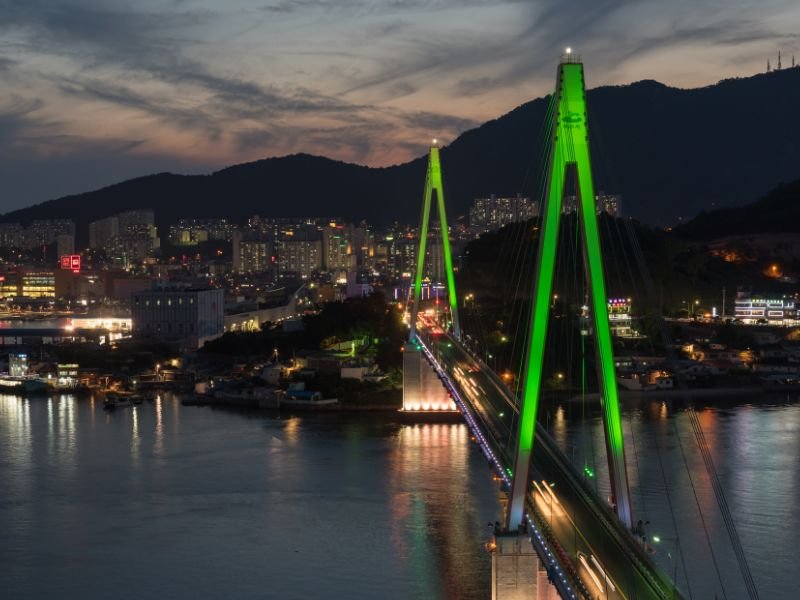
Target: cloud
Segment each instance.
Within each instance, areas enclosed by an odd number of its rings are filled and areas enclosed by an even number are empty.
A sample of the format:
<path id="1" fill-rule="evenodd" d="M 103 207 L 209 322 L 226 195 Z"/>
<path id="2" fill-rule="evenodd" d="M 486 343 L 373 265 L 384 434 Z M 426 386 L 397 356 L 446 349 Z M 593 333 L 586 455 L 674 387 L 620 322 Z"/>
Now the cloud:
<path id="1" fill-rule="evenodd" d="M 769 0 L 756 6 L 741 0 L 731 0 L 721 19 L 719 8 L 708 0 L 677 0 L 668 4 L 655 0 L 533 0 L 264 0 L 259 7 L 243 0 L 213 1 L 144 0 L 126 5 L 97 0 L 0 0 L 0 72 L 6 85 L 0 89 L 0 154 L 35 163 L 40 172 L 68 173 L 66 153 L 73 149 L 79 164 L 96 161 L 96 169 L 74 168 L 86 176 L 84 188 L 95 187 L 100 173 L 139 174 L 141 168 L 162 161 L 161 169 L 212 167 L 283 153 L 308 152 L 375 165 L 404 161 L 424 152 L 424 142 L 432 135 L 447 139 L 551 90 L 555 64 L 563 46 L 571 45 L 584 53 L 592 82 L 619 83 L 645 78 L 662 79 L 685 86 L 742 74 L 764 63 L 763 50 L 800 53 L 800 8 L 788 0 Z M 46 186 L 23 185 L 17 175 L 8 172 L 20 203 L 39 200 Z M 687 48 L 702 54 L 706 64 L 686 60 Z"/>
<path id="2" fill-rule="evenodd" d="M 5 146 L 16 141 L 21 137 L 27 135 L 24 132 L 30 128 L 32 123 L 30 116 L 43 107 L 43 100 L 36 98 L 26 98 L 18 96 L 12 96 L 9 100 L 0 106 L 0 153 Z"/>

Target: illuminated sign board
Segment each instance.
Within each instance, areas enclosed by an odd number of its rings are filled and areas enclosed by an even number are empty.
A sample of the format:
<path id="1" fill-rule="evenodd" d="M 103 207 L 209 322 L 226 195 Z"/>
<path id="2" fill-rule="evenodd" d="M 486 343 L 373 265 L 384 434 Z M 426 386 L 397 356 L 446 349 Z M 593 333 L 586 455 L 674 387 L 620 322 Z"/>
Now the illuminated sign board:
<path id="1" fill-rule="evenodd" d="M 74 255 L 64 255 L 60 257 L 60 266 L 62 270 L 71 270 L 76 273 L 80 272 L 81 266 L 81 256 L 76 254 Z"/>

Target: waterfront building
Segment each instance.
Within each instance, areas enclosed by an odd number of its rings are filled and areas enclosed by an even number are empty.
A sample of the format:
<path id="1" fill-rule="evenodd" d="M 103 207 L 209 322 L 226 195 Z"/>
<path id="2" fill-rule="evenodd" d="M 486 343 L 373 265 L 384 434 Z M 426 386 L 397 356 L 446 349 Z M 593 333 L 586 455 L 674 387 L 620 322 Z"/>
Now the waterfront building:
<path id="1" fill-rule="evenodd" d="M 41 269 L 31 268 L 22 270 L 19 279 L 18 296 L 29 298 L 53 298 L 56 296 L 55 273 L 53 269 Z"/>
<path id="2" fill-rule="evenodd" d="M 17 271 L 9 270 L 0 274 L 0 299 L 6 299 L 15 297 L 19 295 L 19 279 Z"/>
<path id="3" fill-rule="evenodd" d="M 224 332 L 224 305 L 223 290 L 218 288 L 194 288 L 174 286 L 160 286 L 149 290 L 133 293 L 131 306 L 133 337 L 137 340 L 170 343 L 189 348 L 199 348 L 206 342 L 219 337 Z"/>
<path id="4" fill-rule="evenodd" d="M 797 323 L 798 317 L 797 303 L 793 297 L 787 296 L 769 296 L 753 295 L 746 293 L 739 293 L 735 301 L 735 318 L 746 324 L 760 324 L 793 325 Z"/>
<path id="5" fill-rule="evenodd" d="M 631 298 L 612 298 L 607 300 L 609 319 L 609 326 L 613 336 L 624 338 L 633 337 L 637 334 L 632 328 L 631 305 L 632 307 Z"/>
<path id="6" fill-rule="evenodd" d="M 23 377 L 28 375 L 29 367 L 27 354 L 21 353 L 11 353 L 9 356 L 9 375 L 13 377 Z"/>

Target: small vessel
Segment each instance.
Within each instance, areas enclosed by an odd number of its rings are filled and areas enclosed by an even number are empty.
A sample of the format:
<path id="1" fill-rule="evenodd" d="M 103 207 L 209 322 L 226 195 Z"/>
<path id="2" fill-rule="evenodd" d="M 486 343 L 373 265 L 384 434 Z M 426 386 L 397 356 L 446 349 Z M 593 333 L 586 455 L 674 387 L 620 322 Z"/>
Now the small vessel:
<path id="1" fill-rule="evenodd" d="M 329 409 L 338 407 L 339 403 L 337 398 L 323 399 L 320 392 L 316 391 L 296 390 L 290 390 L 280 400 L 280 407 L 301 410 L 310 410 Z"/>
<path id="2" fill-rule="evenodd" d="M 764 390 L 769 391 L 785 392 L 800 391 L 800 375 L 793 373 L 774 373 L 776 374 L 765 375 L 759 378 L 759 380 Z"/>
<path id="3" fill-rule="evenodd" d="M 133 394 L 122 392 L 108 392 L 104 400 L 104 408 L 109 409 L 113 409 L 131 406 L 133 403 L 131 398 Z"/>
<path id="4" fill-rule="evenodd" d="M 237 388 L 228 388 L 218 389 L 213 392 L 213 396 L 217 404 L 221 403 L 234 405 L 251 406 L 256 406 L 262 408 L 278 408 L 279 404 L 278 399 L 273 388 L 263 387 L 241 387 Z"/>
<path id="5" fill-rule="evenodd" d="M 17 376 L 3 375 L 0 378 L 0 393 L 5 393 L 19 395 L 30 395 L 46 393 L 49 389 L 47 382 L 34 376 L 26 375 Z"/>

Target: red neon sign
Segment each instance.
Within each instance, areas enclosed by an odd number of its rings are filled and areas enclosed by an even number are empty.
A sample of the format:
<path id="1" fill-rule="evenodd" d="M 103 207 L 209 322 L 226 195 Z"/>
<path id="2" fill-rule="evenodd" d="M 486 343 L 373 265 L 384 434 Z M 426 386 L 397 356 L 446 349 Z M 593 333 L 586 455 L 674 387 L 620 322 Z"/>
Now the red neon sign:
<path id="1" fill-rule="evenodd" d="M 66 270 L 71 270 L 76 273 L 80 272 L 81 266 L 81 256 L 76 254 L 77 255 L 64 255 L 60 257 L 60 265 L 61 269 Z"/>

